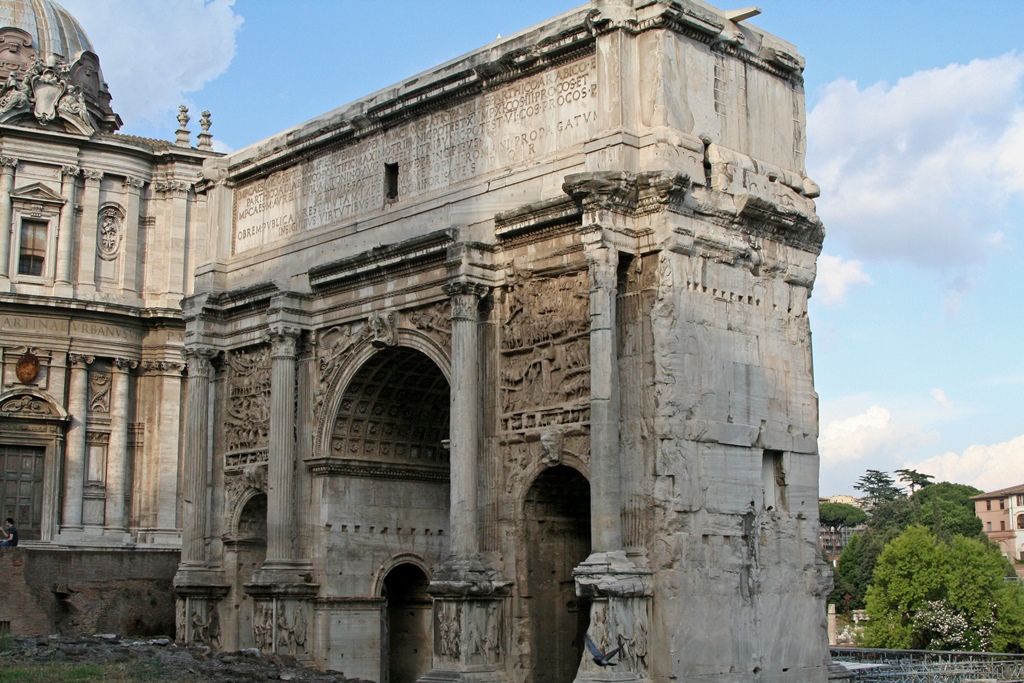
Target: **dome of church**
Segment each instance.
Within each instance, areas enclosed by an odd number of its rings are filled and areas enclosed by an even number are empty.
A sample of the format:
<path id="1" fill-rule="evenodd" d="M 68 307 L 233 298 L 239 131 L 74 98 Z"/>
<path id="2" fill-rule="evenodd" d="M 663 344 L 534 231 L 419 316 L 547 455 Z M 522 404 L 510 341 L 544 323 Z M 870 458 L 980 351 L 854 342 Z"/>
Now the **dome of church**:
<path id="1" fill-rule="evenodd" d="M 115 132 L 121 125 L 120 117 L 110 108 L 111 95 L 101 73 L 99 59 L 81 25 L 66 9 L 52 0 L 0 0 L 0 89 L 0 123 L 31 124 L 31 117 L 41 126 L 59 125 L 71 132 L 90 134 L 94 131 Z"/>
<path id="2" fill-rule="evenodd" d="M 84 30 L 75 18 L 59 4 L 50 0 L 0 0 L 0 27 L 16 27 L 25 31 L 33 38 L 33 46 L 40 56 L 60 55 L 70 62 L 75 60 L 78 55 L 84 51 L 95 52 Z"/>

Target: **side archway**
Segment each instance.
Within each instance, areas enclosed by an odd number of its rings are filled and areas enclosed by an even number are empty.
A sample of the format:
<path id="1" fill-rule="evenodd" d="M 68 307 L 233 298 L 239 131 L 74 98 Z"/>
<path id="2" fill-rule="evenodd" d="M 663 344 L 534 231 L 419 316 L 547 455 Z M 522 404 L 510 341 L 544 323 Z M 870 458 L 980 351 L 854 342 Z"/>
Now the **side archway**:
<path id="1" fill-rule="evenodd" d="M 383 613 L 382 664 L 382 679 L 388 683 L 413 683 L 430 671 L 432 662 L 432 600 L 426 589 L 430 579 L 421 567 L 410 561 L 393 566 L 384 578 L 381 594 L 385 601 Z"/>
<path id="2" fill-rule="evenodd" d="M 563 464 L 546 469 L 537 476 L 527 491 L 523 506 L 526 548 L 526 579 L 525 594 L 529 617 L 533 683 L 571 683 L 575 678 L 584 648 L 583 638 L 589 624 L 589 603 L 576 597 L 573 570 L 590 555 L 590 482 L 578 471 Z"/>

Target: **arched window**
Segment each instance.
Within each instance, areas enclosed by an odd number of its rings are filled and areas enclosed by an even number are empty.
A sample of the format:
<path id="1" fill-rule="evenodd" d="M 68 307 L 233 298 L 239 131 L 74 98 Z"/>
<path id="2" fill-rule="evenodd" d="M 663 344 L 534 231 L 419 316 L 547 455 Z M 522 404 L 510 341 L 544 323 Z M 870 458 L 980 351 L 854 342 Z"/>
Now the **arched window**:
<path id="1" fill-rule="evenodd" d="M 1024 529 L 1024 513 L 1017 515 L 1017 529 Z"/>

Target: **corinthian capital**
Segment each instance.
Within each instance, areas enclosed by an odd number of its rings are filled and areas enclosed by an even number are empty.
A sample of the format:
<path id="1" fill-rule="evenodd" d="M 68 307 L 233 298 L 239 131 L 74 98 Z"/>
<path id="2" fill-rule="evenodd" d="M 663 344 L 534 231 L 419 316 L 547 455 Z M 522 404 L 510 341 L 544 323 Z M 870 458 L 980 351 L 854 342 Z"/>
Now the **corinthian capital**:
<path id="1" fill-rule="evenodd" d="M 138 362 L 134 360 L 122 358 L 114 358 L 112 361 L 112 367 L 121 372 L 127 372 L 138 367 Z"/>
<path id="2" fill-rule="evenodd" d="M 481 300 L 489 294 L 490 287 L 482 284 L 466 280 L 457 280 L 446 284 L 441 288 L 451 299 L 451 320 L 479 321 L 479 309 Z"/>
<path id="3" fill-rule="evenodd" d="M 185 362 L 189 378 L 198 377 L 208 377 L 212 366 L 213 360 L 219 352 L 215 349 L 210 347 L 190 347 L 182 350 L 182 355 Z"/>
<path id="4" fill-rule="evenodd" d="M 272 358 L 279 357 L 296 358 L 297 354 L 297 344 L 302 332 L 302 328 L 295 326 L 282 323 L 276 323 L 270 325 L 265 332 L 265 337 L 271 344 L 271 352 Z"/>
<path id="5" fill-rule="evenodd" d="M 101 181 L 104 175 L 103 171 L 92 169 L 82 169 L 82 173 L 86 181 L 96 182 L 97 183 Z"/>
<path id="6" fill-rule="evenodd" d="M 7 171 L 7 169 L 13 170 L 19 162 L 18 158 L 7 156 L 0 156 L 0 170 Z"/>

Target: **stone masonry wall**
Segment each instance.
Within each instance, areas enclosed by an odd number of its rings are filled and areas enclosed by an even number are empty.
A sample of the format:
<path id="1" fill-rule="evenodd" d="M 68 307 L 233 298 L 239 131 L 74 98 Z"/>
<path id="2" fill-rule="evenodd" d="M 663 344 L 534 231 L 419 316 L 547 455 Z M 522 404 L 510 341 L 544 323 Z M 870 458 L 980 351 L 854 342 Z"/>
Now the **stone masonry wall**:
<path id="1" fill-rule="evenodd" d="M 67 634 L 116 633 L 124 635 L 174 635 L 174 602 L 171 583 L 179 558 L 178 552 L 112 551 L 69 551 L 29 548 L 2 548 L 0 552 L 0 575 L 4 578 L 6 599 L 0 602 L 0 622 L 9 622 L 10 633 L 30 635 L 57 633 Z"/>

